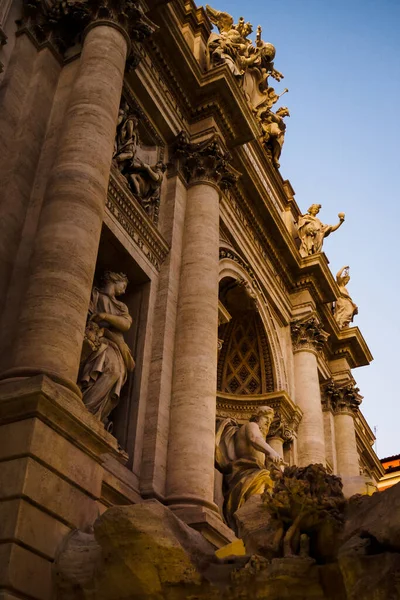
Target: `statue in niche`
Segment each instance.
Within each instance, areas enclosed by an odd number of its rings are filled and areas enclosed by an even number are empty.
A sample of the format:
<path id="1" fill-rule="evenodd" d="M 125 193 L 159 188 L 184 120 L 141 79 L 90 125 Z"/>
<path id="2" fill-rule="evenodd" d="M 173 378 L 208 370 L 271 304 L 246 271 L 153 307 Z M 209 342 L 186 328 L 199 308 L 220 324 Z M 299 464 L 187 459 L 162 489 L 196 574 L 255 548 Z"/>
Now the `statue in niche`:
<path id="1" fill-rule="evenodd" d="M 354 316 L 358 313 L 358 308 L 351 298 L 347 290 L 346 286 L 350 280 L 349 270 L 349 266 L 345 266 L 339 270 L 336 276 L 336 280 L 340 290 L 340 294 L 335 303 L 335 308 L 334 317 L 340 329 L 348 327 L 353 320 Z"/>
<path id="2" fill-rule="evenodd" d="M 324 225 L 316 216 L 319 212 L 321 207 L 320 203 L 311 205 L 306 214 L 301 216 L 298 221 L 298 231 L 301 242 L 300 249 L 299 249 L 301 257 L 306 257 L 322 251 L 323 239 L 335 231 L 341 226 L 345 219 L 345 213 L 338 213 L 339 223 L 333 226 L 329 225 Z"/>
<path id="3" fill-rule="evenodd" d="M 128 103 L 124 102 L 120 109 L 117 124 L 117 130 L 114 148 L 113 162 L 125 179 L 131 191 L 140 204 L 152 220 L 157 224 L 158 218 L 158 211 L 160 200 L 161 184 L 167 167 L 162 161 L 158 161 L 156 164 L 152 165 L 146 163 L 139 158 L 141 149 L 138 130 L 139 118 L 130 108 Z"/>
<path id="4" fill-rule="evenodd" d="M 133 193 L 149 216 L 153 219 L 156 223 L 158 219 L 158 209 L 160 200 L 161 186 L 167 166 L 162 161 L 158 161 L 155 165 L 151 166 L 139 160 L 133 160 L 131 164 L 126 171 L 126 177 Z"/>
<path id="5" fill-rule="evenodd" d="M 137 129 L 139 121 L 138 116 L 131 111 L 129 106 L 126 102 L 120 107 L 117 124 L 117 131 L 114 146 L 114 151 L 113 160 L 117 167 L 122 172 L 131 162 L 135 157 L 139 144 L 139 137 Z"/>
<path id="6" fill-rule="evenodd" d="M 262 406 L 250 419 L 248 423 L 240 426 L 235 419 L 228 418 L 223 420 L 217 425 L 216 438 L 216 466 L 224 475 L 224 513 L 227 523 L 232 529 L 236 529 L 234 514 L 252 495 L 272 491 L 274 484 L 274 471 L 280 470 L 278 466 L 282 461 L 280 456 L 265 440 L 274 417 L 274 410 L 267 406 Z"/>
<path id="7" fill-rule="evenodd" d="M 119 402 L 120 392 L 127 378 L 127 372 L 134 369 L 135 363 L 128 346 L 124 340 L 123 333 L 130 329 L 132 322 L 127 306 L 116 298 L 125 292 L 128 282 L 125 274 L 106 271 L 103 276 L 101 288 L 94 287 L 92 291 L 79 374 L 78 383 L 82 391 L 83 401 L 88 410 L 107 426 L 109 415 Z"/>
<path id="8" fill-rule="evenodd" d="M 266 114 L 261 123 L 261 127 L 263 132 L 263 135 L 261 140 L 268 155 L 274 165 L 278 168 L 280 167 L 279 161 L 284 141 L 286 126 L 283 119 L 290 115 L 289 111 L 287 107 L 281 107 L 274 114 L 271 110 Z"/>

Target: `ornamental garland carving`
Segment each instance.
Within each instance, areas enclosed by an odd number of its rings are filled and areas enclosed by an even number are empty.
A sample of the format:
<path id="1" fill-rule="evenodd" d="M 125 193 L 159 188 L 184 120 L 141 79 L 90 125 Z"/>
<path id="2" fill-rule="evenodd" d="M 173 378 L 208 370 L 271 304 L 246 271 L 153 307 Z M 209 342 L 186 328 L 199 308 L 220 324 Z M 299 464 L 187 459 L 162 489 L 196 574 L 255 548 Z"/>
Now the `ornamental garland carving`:
<path id="1" fill-rule="evenodd" d="M 226 189 L 235 184 L 240 175 L 230 164 L 232 157 L 230 153 L 224 150 L 218 136 L 215 133 L 205 140 L 198 143 L 190 143 L 188 135 L 182 130 L 176 138 L 175 144 L 174 155 L 180 161 L 184 177 L 188 184 L 205 181 L 214 183 L 222 189 Z"/>
<path id="2" fill-rule="evenodd" d="M 280 167 L 279 160 L 284 142 L 286 127 L 284 118 L 290 116 L 288 107 L 280 107 L 275 113 L 271 110 L 282 95 L 288 92 L 287 88 L 280 94 L 276 93 L 274 88 L 269 85 L 269 76 L 279 82 L 284 76 L 274 68 L 275 47 L 270 43 L 262 41 L 262 29 L 258 25 L 255 43 L 247 37 L 253 32 L 253 26 L 241 17 L 236 25 L 232 16 L 225 12 L 218 11 L 207 5 L 206 9 L 209 19 L 218 29 L 218 33 L 211 33 L 207 45 L 207 65 L 208 69 L 226 64 L 241 87 L 245 97 L 260 127 L 260 140 L 269 158 L 276 168 Z"/>
<path id="3" fill-rule="evenodd" d="M 291 331 L 293 347 L 294 351 L 308 350 L 315 351 L 321 351 L 330 334 L 324 331 L 320 322 L 314 317 L 310 317 L 304 319 L 294 320 L 291 324 Z"/>
<path id="4" fill-rule="evenodd" d="M 64 0 L 56 0 L 51 3 L 41 0 L 23 0 L 23 18 L 19 24 L 21 28 L 29 32 L 39 45 L 48 41 L 62 56 L 68 48 L 81 41 L 81 36 L 84 30 L 89 24 L 99 20 L 112 22 L 125 30 L 130 40 L 139 44 L 136 48 L 132 48 L 128 63 L 136 67 L 141 58 L 140 43 L 155 32 L 158 28 L 144 13 L 138 1 L 132 0 Z"/>
<path id="5" fill-rule="evenodd" d="M 359 388 L 357 387 L 351 382 L 344 384 L 339 384 L 332 380 L 330 380 L 321 388 L 321 398 L 323 410 L 328 411 L 329 410 L 335 414 L 348 414 L 355 415 L 358 413 L 359 407 L 362 401 L 362 397 L 359 393 Z"/>

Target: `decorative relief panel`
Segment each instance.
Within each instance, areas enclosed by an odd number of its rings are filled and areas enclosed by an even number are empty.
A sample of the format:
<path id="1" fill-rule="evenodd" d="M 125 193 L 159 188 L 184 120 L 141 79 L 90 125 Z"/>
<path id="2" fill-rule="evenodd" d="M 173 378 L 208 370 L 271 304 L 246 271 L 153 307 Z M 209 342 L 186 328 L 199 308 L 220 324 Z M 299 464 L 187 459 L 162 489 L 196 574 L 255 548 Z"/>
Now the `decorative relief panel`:
<path id="1" fill-rule="evenodd" d="M 164 155 L 164 148 L 158 144 L 159 140 L 154 135 L 154 129 L 149 131 L 149 119 L 143 119 L 144 115 L 137 105 L 133 103 L 132 98 L 128 100 L 123 97 L 121 103 L 117 123 L 113 157 L 113 165 L 120 175 L 121 183 L 126 186 L 129 192 L 145 211 L 153 223 L 157 225 L 158 221 L 162 186 L 165 172 L 167 168 L 162 159 Z"/>
<path id="2" fill-rule="evenodd" d="M 142 208 L 137 204 L 121 181 L 118 173 L 112 169 L 110 177 L 106 207 L 112 215 L 124 229 L 149 262 L 158 270 L 165 259 L 169 251 L 168 245 L 144 212 Z"/>

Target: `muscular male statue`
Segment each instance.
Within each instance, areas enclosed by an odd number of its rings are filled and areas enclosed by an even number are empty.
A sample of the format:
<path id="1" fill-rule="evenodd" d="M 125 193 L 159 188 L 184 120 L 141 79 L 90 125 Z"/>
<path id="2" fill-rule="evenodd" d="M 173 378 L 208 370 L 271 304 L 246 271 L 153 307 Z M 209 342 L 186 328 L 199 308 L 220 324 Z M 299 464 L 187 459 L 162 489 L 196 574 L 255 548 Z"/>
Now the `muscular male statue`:
<path id="1" fill-rule="evenodd" d="M 236 526 L 234 514 L 253 494 L 262 494 L 266 489 L 274 487 L 273 481 L 270 475 L 271 468 L 277 467 L 282 461 L 281 457 L 265 440 L 274 416 L 274 410 L 267 406 L 262 406 L 250 419 L 248 423 L 240 426 L 235 419 L 225 419 L 218 424 L 216 435 L 216 466 L 224 475 L 224 515 L 229 526 L 235 530 Z"/>

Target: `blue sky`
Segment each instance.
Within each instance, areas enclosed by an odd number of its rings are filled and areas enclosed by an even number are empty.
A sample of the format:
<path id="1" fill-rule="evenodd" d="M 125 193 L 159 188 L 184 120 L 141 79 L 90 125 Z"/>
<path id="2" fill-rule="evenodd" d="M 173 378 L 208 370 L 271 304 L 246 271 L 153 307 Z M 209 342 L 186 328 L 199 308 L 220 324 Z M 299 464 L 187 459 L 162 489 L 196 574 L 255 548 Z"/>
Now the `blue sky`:
<path id="1" fill-rule="evenodd" d="M 296 192 L 296 200 L 303 212 L 313 203 L 322 203 L 320 218 L 326 224 L 337 223 L 337 212 L 346 212 L 346 220 L 342 227 L 325 240 L 324 248 L 334 275 L 343 265 L 350 265 L 351 280 L 347 288 L 360 309 L 354 323 L 360 327 L 374 357 L 370 366 L 356 369 L 352 372 L 364 398 L 362 410 L 372 428 L 377 427 L 377 452 L 380 457 L 400 453 L 400 394 L 398 390 L 400 327 L 397 306 L 400 297 L 398 264 L 400 232 L 398 217 L 399 192 L 396 178 L 400 170 L 398 145 L 400 137 L 400 0 L 272 0 L 247 2 L 216 0 L 212 8 L 228 11 L 237 20 L 241 15 L 255 26 L 262 25 L 264 41 L 272 42 L 276 48 L 275 66 L 286 78 L 274 87 L 279 91 L 289 88 L 281 103 L 289 107 L 291 116 L 287 121 L 287 134 L 280 163 L 283 177 L 289 179 Z"/>

